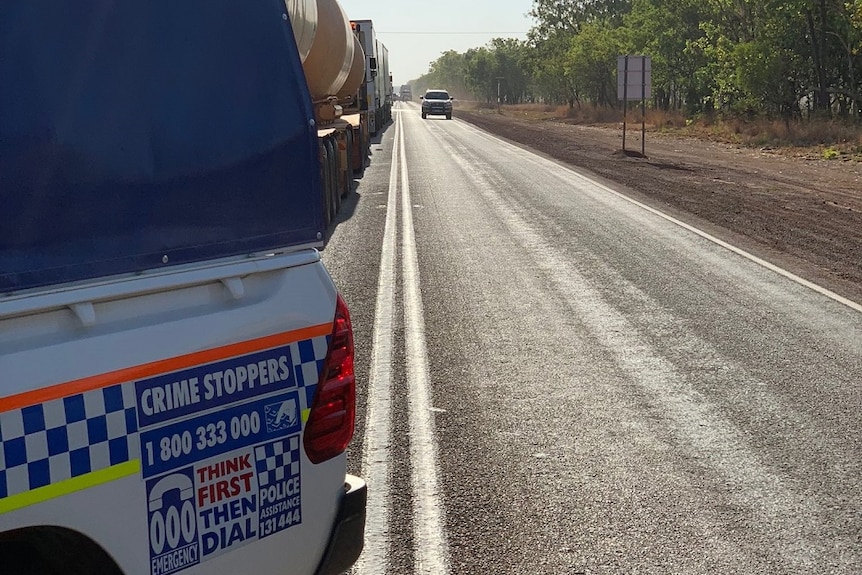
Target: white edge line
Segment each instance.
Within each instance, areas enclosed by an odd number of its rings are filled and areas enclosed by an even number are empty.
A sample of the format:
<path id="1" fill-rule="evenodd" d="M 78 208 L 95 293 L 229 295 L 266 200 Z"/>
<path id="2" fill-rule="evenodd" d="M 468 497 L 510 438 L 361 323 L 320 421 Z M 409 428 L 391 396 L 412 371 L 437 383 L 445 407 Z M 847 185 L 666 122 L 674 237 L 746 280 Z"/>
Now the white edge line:
<path id="1" fill-rule="evenodd" d="M 377 575 L 387 572 L 389 526 L 390 484 L 388 457 L 391 439 L 392 365 L 393 332 L 396 282 L 395 275 L 397 224 L 397 180 L 398 174 L 397 147 L 400 140 L 397 127 L 400 123 L 397 118 L 388 192 L 387 207 L 380 262 L 373 334 L 373 345 L 367 392 L 367 399 L 362 464 L 362 472 L 368 485 L 368 499 L 366 510 L 365 542 L 363 551 L 356 564 L 355 573 L 363 575 Z"/>
<path id="2" fill-rule="evenodd" d="M 433 416 L 431 410 L 430 371 L 428 363 L 422 300 L 407 167 L 405 146 L 402 138 L 399 142 L 399 153 L 401 157 L 402 213 L 402 269 L 408 394 L 408 408 L 410 425 L 411 479 L 413 492 L 414 560 L 415 572 L 421 575 L 444 575 L 448 573 L 448 548 L 444 528 L 444 513 L 438 479 L 438 453 Z"/>
<path id="3" fill-rule="evenodd" d="M 684 222 L 594 180 L 569 166 L 555 160 L 553 163 L 561 168 L 570 172 L 600 189 L 622 199 L 693 233 L 709 241 L 749 260 L 767 269 L 856 311 L 862 313 L 862 305 L 788 271 L 691 225 Z M 517 146 L 467 122 L 465 124 L 504 144 L 517 147 L 521 149 L 530 148 Z M 551 161 L 544 157 L 545 161 Z"/>

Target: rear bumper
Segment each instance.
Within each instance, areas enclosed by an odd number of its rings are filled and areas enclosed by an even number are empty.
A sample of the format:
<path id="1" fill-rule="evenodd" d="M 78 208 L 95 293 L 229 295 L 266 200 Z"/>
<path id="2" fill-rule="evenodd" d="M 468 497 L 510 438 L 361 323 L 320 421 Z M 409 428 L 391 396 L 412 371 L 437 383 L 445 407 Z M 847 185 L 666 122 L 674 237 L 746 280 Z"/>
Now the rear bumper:
<path id="1" fill-rule="evenodd" d="M 366 511 L 367 489 L 363 479 L 348 474 L 345 478 L 345 493 L 324 555 L 315 575 L 340 575 L 349 569 L 358 558 L 363 548 Z"/>

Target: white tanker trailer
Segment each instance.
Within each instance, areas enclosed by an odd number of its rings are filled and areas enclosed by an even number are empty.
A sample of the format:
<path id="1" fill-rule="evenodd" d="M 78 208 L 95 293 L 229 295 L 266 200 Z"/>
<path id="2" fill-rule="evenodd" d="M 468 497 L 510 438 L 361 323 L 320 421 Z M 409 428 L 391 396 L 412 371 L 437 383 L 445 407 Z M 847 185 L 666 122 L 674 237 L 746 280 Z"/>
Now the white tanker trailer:
<path id="1" fill-rule="evenodd" d="M 314 108 L 320 146 L 322 192 L 324 200 L 325 221 L 328 226 L 340 207 L 341 201 L 350 191 L 354 174 L 363 169 L 369 148 L 367 111 L 360 109 L 359 90 L 367 75 L 367 60 L 359 39 L 337 0 L 286 0 L 287 9 Z"/>

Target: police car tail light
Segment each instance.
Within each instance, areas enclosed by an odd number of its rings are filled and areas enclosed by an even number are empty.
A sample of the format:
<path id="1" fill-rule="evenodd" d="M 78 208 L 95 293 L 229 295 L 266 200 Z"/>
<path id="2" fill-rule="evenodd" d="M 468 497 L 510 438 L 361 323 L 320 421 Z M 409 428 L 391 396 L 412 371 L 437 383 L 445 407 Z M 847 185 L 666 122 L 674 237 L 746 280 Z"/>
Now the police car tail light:
<path id="1" fill-rule="evenodd" d="M 304 445 L 307 456 L 314 463 L 321 463 L 344 452 L 354 433 L 355 404 L 354 346 L 352 329 L 348 307 L 340 295 L 337 298 L 336 310 L 331 338 L 304 435 Z"/>

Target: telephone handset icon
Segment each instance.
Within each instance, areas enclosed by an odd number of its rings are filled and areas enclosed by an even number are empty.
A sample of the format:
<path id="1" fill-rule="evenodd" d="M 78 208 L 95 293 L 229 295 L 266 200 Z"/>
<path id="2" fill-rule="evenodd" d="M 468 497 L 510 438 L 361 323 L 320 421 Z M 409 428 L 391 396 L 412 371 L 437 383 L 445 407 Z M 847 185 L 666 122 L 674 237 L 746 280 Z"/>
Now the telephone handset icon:
<path id="1" fill-rule="evenodd" d="M 164 508 L 163 496 L 169 491 L 178 489 L 180 492 L 180 499 L 183 501 L 194 498 L 194 486 L 192 480 L 187 476 L 183 474 L 172 474 L 161 479 L 152 487 L 149 497 L 149 513 Z"/>

